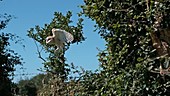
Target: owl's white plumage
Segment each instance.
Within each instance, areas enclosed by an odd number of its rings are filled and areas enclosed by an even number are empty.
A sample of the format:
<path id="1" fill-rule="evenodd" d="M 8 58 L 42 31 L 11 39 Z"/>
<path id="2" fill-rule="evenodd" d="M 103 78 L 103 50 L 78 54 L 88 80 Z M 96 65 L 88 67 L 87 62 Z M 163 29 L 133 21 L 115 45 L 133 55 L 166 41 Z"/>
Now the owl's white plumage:
<path id="1" fill-rule="evenodd" d="M 49 44 L 54 44 L 58 47 L 57 48 L 56 50 L 61 49 L 59 50 L 63 50 L 65 42 L 66 43 L 68 43 L 73 41 L 74 39 L 72 34 L 68 32 L 64 31 L 66 30 L 57 29 L 53 28 L 52 31 L 53 36 L 52 34 L 52 36 L 48 36 L 46 39 L 46 43 Z"/>

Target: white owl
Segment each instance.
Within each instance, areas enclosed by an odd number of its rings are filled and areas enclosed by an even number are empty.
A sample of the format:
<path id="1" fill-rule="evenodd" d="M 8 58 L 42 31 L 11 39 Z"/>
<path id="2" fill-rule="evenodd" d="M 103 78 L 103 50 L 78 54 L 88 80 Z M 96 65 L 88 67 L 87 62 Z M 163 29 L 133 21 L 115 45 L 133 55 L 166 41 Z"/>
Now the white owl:
<path id="1" fill-rule="evenodd" d="M 46 44 L 53 44 L 57 46 L 57 49 L 55 50 L 60 50 L 58 49 L 63 50 L 64 46 L 64 45 L 67 41 L 67 43 L 74 41 L 72 40 L 74 39 L 72 34 L 68 32 L 64 31 L 66 30 L 57 29 L 53 28 L 52 31 L 53 36 L 52 34 L 52 36 L 48 36 L 46 39 Z"/>

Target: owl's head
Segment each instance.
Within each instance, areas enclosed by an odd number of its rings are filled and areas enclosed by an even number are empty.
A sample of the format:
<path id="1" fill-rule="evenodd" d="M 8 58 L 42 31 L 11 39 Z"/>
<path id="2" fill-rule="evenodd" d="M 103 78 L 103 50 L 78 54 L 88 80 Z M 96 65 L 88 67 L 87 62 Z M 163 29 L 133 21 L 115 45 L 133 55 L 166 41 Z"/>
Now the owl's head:
<path id="1" fill-rule="evenodd" d="M 54 37 L 52 36 L 48 36 L 46 39 L 46 44 L 54 44 Z"/>

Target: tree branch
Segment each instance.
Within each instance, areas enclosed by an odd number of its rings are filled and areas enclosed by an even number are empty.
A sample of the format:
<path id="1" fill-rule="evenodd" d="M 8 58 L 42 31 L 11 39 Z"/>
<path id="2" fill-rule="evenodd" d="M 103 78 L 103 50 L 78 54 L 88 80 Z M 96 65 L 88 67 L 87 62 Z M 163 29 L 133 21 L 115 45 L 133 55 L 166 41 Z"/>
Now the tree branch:
<path id="1" fill-rule="evenodd" d="M 35 46 L 36 45 L 37 50 L 38 54 L 37 52 L 38 56 L 38 58 L 39 58 L 45 62 L 47 61 L 41 56 L 41 52 L 38 47 L 38 45 L 34 39 Z"/>

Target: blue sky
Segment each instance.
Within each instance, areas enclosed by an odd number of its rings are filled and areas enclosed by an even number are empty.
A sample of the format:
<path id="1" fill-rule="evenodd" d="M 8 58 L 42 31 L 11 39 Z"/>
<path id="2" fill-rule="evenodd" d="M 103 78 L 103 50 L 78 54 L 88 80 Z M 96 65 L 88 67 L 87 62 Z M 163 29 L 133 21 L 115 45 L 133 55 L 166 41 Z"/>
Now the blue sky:
<path id="1" fill-rule="evenodd" d="M 47 23 L 48 24 L 52 20 L 54 12 L 61 12 L 64 14 L 68 11 L 72 11 L 73 13 L 72 19 L 76 24 L 77 20 L 77 13 L 82 10 L 77 6 L 83 4 L 83 0 L 4 0 L 0 2 L 0 10 L 1 14 L 7 13 L 8 14 L 13 15 L 17 18 L 10 21 L 6 29 L 2 30 L 2 32 L 8 32 L 13 33 L 19 36 L 24 39 L 23 43 L 24 42 L 26 47 L 24 48 L 20 45 L 12 44 L 11 48 L 21 55 L 23 58 L 25 63 L 24 64 L 24 68 L 26 68 L 24 71 L 26 73 L 35 74 L 40 72 L 36 69 L 43 68 L 42 62 L 43 61 L 39 59 L 37 54 L 36 53 L 36 48 L 34 43 L 33 40 L 27 37 L 27 30 L 34 27 L 36 25 L 42 26 Z M 97 33 L 92 31 L 96 28 L 93 27 L 95 23 L 90 20 L 91 19 L 85 18 L 84 19 L 84 27 L 83 29 L 84 35 L 87 39 L 81 43 L 77 45 L 78 44 L 73 44 L 71 45 L 69 51 L 68 49 L 65 55 L 67 59 L 67 63 L 69 64 L 73 62 L 76 66 L 82 66 L 84 69 L 89 70 L 94 70 L 98 68 L 99 63 L 96 56 L 98 52 L 96 48 L 97 46 L 100 50 L 105 48 L 105 41 L 102 39 L 100 37 Z M 24 70 L 19 70 L 19 68 L 17 68 L 16 74 L 19 74 L 23 72 L 23 71 Z M 21 76 L 15 76 L 15 81 L 21 80 Z M 33 75 L 28 75 L 30 76 L 26 76 L 26 77 L 30 77 Z M 22 76 L 22 79 L 26 78 Z"/>

